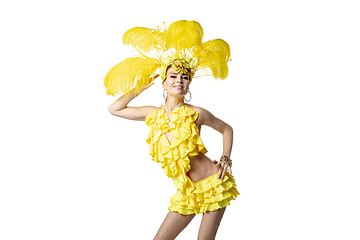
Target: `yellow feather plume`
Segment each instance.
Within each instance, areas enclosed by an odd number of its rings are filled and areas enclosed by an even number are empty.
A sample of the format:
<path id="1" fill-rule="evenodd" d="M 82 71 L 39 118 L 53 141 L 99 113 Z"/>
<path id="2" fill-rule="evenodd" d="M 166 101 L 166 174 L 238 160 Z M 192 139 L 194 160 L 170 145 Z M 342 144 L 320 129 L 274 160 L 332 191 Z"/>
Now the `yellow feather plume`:
<path id="1" fill-rule="evenodd" d="M 224 40 L 220 39 L 210 40 L 202 44 L 203 30 L 200 24 L 195 21 L 180 20 L 171 24 L 168 29 L 164 28 L 159 28 L 153 29 L 141 27 L 134 27 L 125 32 L 123 39 L 123 43 L 131 46 L 141 54 L 141 57 L 129 58 L 113 67 L 106 75 L 104 82 L 108 95 L 125 94 L 134 89 L 137 94 L 148 82 L 149 78 L 155 75 L 156 72 L 159 68 L 162 78 L 165 78 L 165 72 L 169 64 L 172 64 L 174 59 L 183 59 L 194 74 L 196 70 L 203 70 L 206 74 L 211 75 L 216 79 L 225 79 L 228 74 L 228 67 L 227 62 L 230 61 L 230 47 Z"/>
<path id="2" fill-rule="evenodd" d="M 122 62 L 116 65 L 109 71 L 105 77 L 104 84 L 107 90 L 107 94 L 113 96 L 117 94 L 127 94 L 130 90 L 135 89 L 135 93 L 139 93 L 142 87 L 148 83 L 147 81 L 153 76 L 155 75 L 155 72 L 158 68 L 160 66 L 156 60 L 152 58 L 144 58 L 138 57 L 136 58 L 129 58 Z"/>
<path id="3" fill-rule="evenodd" d="M 133 46 L 135 49 L 146 52 L 149 52 L 153 50 L 164 50 L 165 37 L 165 33 L 160 31 L 159 29 L 152 29 L 141 27 L 135 27 L 130 29 L 126 32 L 125 33 L 123 37 L 123 42 L 124 44 Z"/>
<path id="4" fill-rule="evenodd" d="M 198 69 L 202 69 L 206 72 L 211 71 L 211 73 L 215 78 L 224 80 L 228 74 L 228 68 L 227 63 L 230 59 L 230 48 L 228 44 L 224 40 L 220 39 L 214 39 L 216 40 L 211 40 L 204 43 L 201 46 L 194 54 L 194 58 L 196 58 L 198 62 Z"/>
<path id="5" fill-rule="evenodd" d="M 198 47 L 202 44 L 203 30 L 200 24 L 195 21 L 191 21 L 181 20 L 171 24 L 169 27 L 165 37 L 166 41 L 165 42 L 165 47 L 168 49 L 174 48 L 177 51 L 181 52 L 186 49 L 190 49 Z"/>

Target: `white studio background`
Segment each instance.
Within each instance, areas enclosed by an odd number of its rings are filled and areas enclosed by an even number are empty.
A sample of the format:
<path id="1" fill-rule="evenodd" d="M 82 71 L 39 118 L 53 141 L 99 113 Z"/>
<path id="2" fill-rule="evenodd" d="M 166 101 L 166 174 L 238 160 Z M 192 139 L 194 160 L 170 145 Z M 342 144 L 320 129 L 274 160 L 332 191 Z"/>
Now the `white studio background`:
<path id="1" fill-rule="evenodd" d="M 145 122 L 133 122 L 112 116 L 106 108 L 118 98 L 106 95 L 102 80 L 112 66 L 133 55 L 132 49 L 122 44 L 121 39 L 126 30 L 136 26 L 154 27 L 184 19 L 199 21 L 204 29 L 204 41 L 221 37 L 231 45 L 233 59 L 229 64 L 229 77 L 223 82 L 206 78 L 196 79 L 191 86 L 192 97 L 191 104 L 204 107 L 233 127 L 235 132 L 232 156 L 234 163 L 233 171 L 241 194 L 226 211 L 218 232 L 217 239 L 293 239 L 359 239 L 360 212 L 359 205 L 360 116 L 359 112 L 360 16 L 356 1 L 279 1 L 98 1 L 2 1 L 0 5 L 1 32 L 0 59 L 1 148 L 0 153 L 0 239 L 9 240 L 31 239 L 46 240 L 152 239 L 166 215 L 170 197 L 175 189 L 171 180 L 166 178 L 160 166 L 150 160 L 146 139 L 148 131 Z M 158 82 L 132 102 L 130 106 L 153 105 L 163 104 L 161 84 Z M 220 134 L 204 126 L 202 137 L 212 159 L 219 159 L 222 151 Z M 176 239 L 195 239 L 201 219 L 198 215 Z"/>

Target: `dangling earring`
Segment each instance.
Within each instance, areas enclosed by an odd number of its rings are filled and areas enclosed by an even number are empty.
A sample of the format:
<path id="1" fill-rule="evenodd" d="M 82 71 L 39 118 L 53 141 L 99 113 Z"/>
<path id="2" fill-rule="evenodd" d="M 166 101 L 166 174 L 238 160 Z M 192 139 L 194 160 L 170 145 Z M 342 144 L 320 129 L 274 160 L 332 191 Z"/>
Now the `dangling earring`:
<path id="1" fill-rule="evenodd" d="M 166 89 L 163 89 L 163 97 L 166 100 L 167 96 L 165 97 L 165 91 L 166 91 Z M 167 95 L 167 94 L 166 94 Z"/>
<path id="2" fill-rule="evenodd" d="M 184 99 L 187 103 L 188 102 L 191 100 L 192 96 L 190 91 L 187 92 L 190 94 L 190 99 L 188 101 L 185 97 L 184 95 Z"/>

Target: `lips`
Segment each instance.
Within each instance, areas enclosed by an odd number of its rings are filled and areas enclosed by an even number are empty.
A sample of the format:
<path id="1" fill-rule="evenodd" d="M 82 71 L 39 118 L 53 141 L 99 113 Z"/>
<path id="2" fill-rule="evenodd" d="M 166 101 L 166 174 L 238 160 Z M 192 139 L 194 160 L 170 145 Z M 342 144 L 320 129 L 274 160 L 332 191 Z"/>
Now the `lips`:
<path id="1" fill-rule="evenodd" d="M 180 85 L 175 85 L 174 88 L 179 89 L 183 89 L 184 87 Z"/>

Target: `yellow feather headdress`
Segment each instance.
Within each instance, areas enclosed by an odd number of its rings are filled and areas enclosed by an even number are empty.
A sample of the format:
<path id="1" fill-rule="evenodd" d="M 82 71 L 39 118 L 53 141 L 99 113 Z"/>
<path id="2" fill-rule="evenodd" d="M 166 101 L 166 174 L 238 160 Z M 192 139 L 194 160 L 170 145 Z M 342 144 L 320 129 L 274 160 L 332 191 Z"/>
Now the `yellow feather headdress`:
<path id="1" fill-rule="evenodd" d="M 202 43 L 203 34 L 203 30 L 200 24 L 195 21 L 180 20 L 171 24 L 167 30 L 166 27 L 153 29 L 141 27 L 136 27 L 132 28 L 126 32 L 123 37 L 123 43 L 133 47 L 139 54 L 135 57 L 127 59 L 113 67 L 106 75 L 104 82 L 108 95 L 125 94 L 134 89 L 138 93 L 147 82 L 158 73 L 161 77 L 163 82 L 166 78 L 166 68 L 171 65 L 177 72 L 184 74 L 189 74 L 192 79 L 197 70 L 202 70 L 207 75 L 211 75 L 216 79 L 225 79 L 228 74 L 228 69 L 227 62 L 230 61 L 230 47 L 223 39 L 216 39 Z"/>

